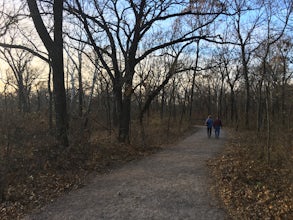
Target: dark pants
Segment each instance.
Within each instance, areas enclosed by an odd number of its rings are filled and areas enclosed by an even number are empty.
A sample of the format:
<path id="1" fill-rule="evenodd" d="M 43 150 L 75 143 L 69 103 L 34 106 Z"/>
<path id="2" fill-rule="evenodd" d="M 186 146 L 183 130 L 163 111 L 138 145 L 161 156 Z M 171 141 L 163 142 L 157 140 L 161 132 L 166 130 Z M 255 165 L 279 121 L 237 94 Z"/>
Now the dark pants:
<path id="1" fill-rule="evenodd" d="M 208 137 L 211 137 L 212 127 L 207 127 L 207 133 Z"/>
<path id="2" fill-rule="evenodd" d="M 216 138 L 218 138 L 220 134 L 220 126 L 216 126 L 215 129 L 215 134 Z"/>

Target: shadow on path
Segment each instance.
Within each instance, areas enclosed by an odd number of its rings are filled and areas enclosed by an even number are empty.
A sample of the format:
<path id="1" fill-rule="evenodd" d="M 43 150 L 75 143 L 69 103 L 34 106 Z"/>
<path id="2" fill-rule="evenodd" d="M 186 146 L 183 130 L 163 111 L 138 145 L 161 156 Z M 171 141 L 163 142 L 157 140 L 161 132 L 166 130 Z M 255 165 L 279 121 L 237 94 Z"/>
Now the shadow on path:
<path id="1" fill-rule="evenodd" d="M 70 192 L 69 194 L 59 198 L 51 204 L 43 208 L 40 212 L 24 218 L 26 220 L 42 220 L 46 219 L 55 220 L 66 220 L 64 219 L 79 220 L 111 219 L 118 220 L 140 220 L 144 219 L 163 220 L 212 220 L 227 219 L 225 211 L 218 206 L 216 199 L 210 194 L 209 177 L 209 172 L 205 161 L 213 157 L 224 148 L 225 134 L 223 131 L 221 139 L 207 138 L 205 127 L 199 126 L 199 130 L 179 143 L 141 160 L 132 162 L 107 174 L 96 176 L 90 184 L 80 189 Z"/>

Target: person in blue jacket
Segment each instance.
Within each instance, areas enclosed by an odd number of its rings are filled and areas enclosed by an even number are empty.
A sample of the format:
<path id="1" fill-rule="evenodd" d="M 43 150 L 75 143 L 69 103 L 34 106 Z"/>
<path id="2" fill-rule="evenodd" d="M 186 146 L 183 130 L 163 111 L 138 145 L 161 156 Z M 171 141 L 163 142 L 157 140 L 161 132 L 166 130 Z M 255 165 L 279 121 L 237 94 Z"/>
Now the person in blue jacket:
<path id="1" fill-rule="evenodd" d="M 210 139 L 211 135 L 213 124 L 213 120 L 211 116 L 212 115 L 209 115 L 205 122 L 205 124 L 207 127 L 207 134 Z"/>

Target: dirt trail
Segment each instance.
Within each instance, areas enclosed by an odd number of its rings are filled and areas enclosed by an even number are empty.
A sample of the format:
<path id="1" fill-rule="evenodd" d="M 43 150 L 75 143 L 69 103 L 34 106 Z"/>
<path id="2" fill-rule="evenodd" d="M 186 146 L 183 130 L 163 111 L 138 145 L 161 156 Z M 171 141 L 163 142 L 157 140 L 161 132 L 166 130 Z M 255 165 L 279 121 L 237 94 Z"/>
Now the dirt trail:
<path id="1" fill-rule="evenodd" d="M 134 220 L 150 219 L 157 220 L 213 220 L 226 219 L 228 218 L 224 210 L 218 206 L 216 199 L 210 194 L 210 185 L 209 172 L 206 163 L 207 159 L 211 158 L 223 149 L 226 134 L 222 131 L 220 139 L 211 138 L 207 138 L 205 127 L 199 126 L 199 130 L 179 143 L 141 160 L 132 162 L 107 174 L 96 176 L 91 183 L 80 189 L 71 192 L 43 208 L 40 212 L 24 218 L 26 220 L 42 220 L 46 219 L 55 220 L 62 220 L 66 219 L 77 220 L 97 220 L 95 219 Z"/>

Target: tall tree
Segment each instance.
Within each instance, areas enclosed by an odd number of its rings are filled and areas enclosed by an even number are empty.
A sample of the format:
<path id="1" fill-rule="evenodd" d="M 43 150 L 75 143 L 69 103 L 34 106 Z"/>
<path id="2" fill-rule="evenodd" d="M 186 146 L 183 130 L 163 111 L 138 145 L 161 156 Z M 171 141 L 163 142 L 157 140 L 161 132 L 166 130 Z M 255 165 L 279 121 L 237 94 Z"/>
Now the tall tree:
<path id="1" fill-rule="evenodd" d="M 235 19 L 234 27 L 236 32 L 238 44 L 240 48 L 241 59 L 242 67 L 242 73 L 244 77 L 245 83 L 245 90 L 246 94 L 245 99 L 245 126 L 248 127 L 249 125 L 250 102 L 250 90 L 249 67 L 249 63 L 251 55 L 253 49 L 248 47 L 251 42 L 253 34 L 259 24 L 261 19 L 260 16 L 255 17 L 252 21 L 249 22 L 245 20 L 245 16 L 243 15 L 250 16 L 245 12 L 255 11 L 255 6 L 249 4 L 249 2 L 245 0 L 243 1 L 235 0 L 235 9 L 237 12 Z M 245 24 L 244 26 L 243 21 Z"/>
<path id="2" fill-rule="evenodd" d="M 232 17 L 232 21 L 227 28 L 228 29 L 232 27 L 231 31 L 232 35 L 230 36 L 231 42 L 239 47 L 239 51 L 241 63 L 241 69 L 245 84 L 245 123 L 246 127 L 249 127 L 249 120 L 251 104 L 251 83 L 249 67 L 252 58 L 252 54 L 257 50 L 261 43 L 263 36 L 258 34 L 264 30 L 266 30 L 268 26 L 272 33 L 270 41 L 273 41 L 282 35 L 285 27 L 286 27 L 292 8 L 292 1 L 288 0 L 275 1 L 253 0 L 255 1 L 241 0 L 232 0 L 230 9 L 235 12 L 235 16 Z M 277 21 L 274 31 L 271 24 Z"/>
<path id="3" fill-rule="evenodd" d="M 68 147 L 68 121 L 66 101 L 66 95 L 64 81 L 64 72 L 63 49 L 63 38 L 62 34 L 63 26 L 62 28 L 63 20 L 63 0 L 54 0 L 53 5 L 53 39 L 51 38 L 49 30 L 47 30 L 37 4 L 37 0 L 27 0 L 31 16 L 33 20 L 36 29 L 42 41 L 48 52 L 52 67 L 53 73 L 54 102 L 55 106 L 56 128 L 56 135 L 57 139 L 63 147 Z"/>
<path id="4" fill-rule="evenodd" d="M 217 1 L 209 1 L 209 7 L 191 7 L 195 3 L 192 4 L 168 0 L 158 1 L 148 1 L 144 0 L 140 1 L 127 0 L 123 1 L 117 1 L 113 0 L 107 1 L 92 0 L 85 3 L 79 0 L 75 0 L 73 4 L 68 8 L 82 21 L 88 37 L 99 59 L 112 81 L 113 87 L 113 92 L 115 96 L 119 119 L 119 141 L 124 142 L 129 142 L 129 128 L 131 116 L 131 99 L 133 92 L 133 81 L 137 65 L 148 56 L 170 46 L 199 39 L 210 39 L 210 35 L 203 36 L 196 34 L 199 29 L 210 24 L 222 13 L 225 7 Z M 196 18 L 196 16 L 206 16 L 204 22 L 195 27 L 188 27 L 178 35 L 175 30 L 171 25 L 173 20 L 181 16 L 189 16 Z M 143 51 L 141 45 L 147 46 Z M 121 58 L 118 56 L 122 54 Z"/>
<path id="5" fill-rule="evenodd" d="M 292 54 L 293 50 L 293 42 L 292 38 L 285 36 L 277 43 L 277 50 L 275 60 L 279 61 L 279 63 L 273 62 L 272 63 L 272 67 L 273 71 L 279 71 L 281 74 L 281 103 L 281 107 L 282 123 L 284 127 L 286 121 L 285 118 L 286 114 L 288 113 L 285 104 L 286 95 L 287 91 L 288 83 L 292 78 L 293 72 L 288 71 L 289 64 L 293 62 L 293 58 Z"/>

